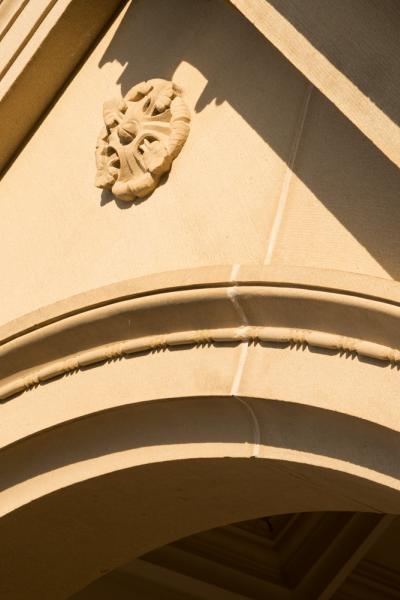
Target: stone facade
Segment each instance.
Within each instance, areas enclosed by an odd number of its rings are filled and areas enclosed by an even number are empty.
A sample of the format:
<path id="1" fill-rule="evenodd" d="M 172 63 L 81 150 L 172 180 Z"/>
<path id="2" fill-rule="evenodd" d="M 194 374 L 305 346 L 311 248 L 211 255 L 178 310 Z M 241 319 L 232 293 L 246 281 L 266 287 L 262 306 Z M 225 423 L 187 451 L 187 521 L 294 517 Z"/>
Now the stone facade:
<path id="1" fill-rule="evenodd" d="M 398 593 L 400 565 L 393 558 L 400 508 L 400 412 L 398 398 L 400 354 L 400 140 L 398 105 L 399 8 L 391 3 L 337 4 L 272 0 L 152 0 L 132 2 L 55 2 L 31 3 L 7 0 L 0 5 L 0 33 L 5 54 L 0 81 L 0 122 L 4 125 L 0 215 L 1 230 L 0 395 L 1 402 L 0 595 L 3 599 L 135 597 L 146 598 L 346 598 L 376 598 L 373 581 L 380 581 L 381 599 Z M 279 546 L 281 534 L 293 548 L 301 538 L 314 561 L 291 568 Z M 226 555 L 232 556 L 236 580 L 228 576 Z M 259 565 L 264 552 L 269 566 L 262 575 Z"/>

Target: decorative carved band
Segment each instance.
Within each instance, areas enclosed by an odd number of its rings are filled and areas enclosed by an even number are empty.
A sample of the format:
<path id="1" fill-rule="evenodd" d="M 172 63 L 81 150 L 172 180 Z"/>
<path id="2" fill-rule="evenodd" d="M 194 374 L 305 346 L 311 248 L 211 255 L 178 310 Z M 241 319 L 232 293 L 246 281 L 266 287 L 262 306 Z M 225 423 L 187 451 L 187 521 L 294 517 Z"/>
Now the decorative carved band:
<path id="1" fill-rule="evenodd" d="M 86 307 L 82 299 L 80 308 L 63 315 L 64 305 L 58 306 L 60 317 L 56 318 L 56 309 L 47 309 L 52 322 L 36 323 L 33 330 L 26 330 L 27 319 L 21 320 L 22 331 L 18 335 L 17 330 L 0 344 L 0 398 L 4 399 L 40 383 L 86 366 L 154 349 L 205 344 L 238 343 L 280 344 L 327 349 L 334 352 L 366 357 L 400 366 L 400 303 L 396 299 L 399 286 L 388 285 L 391 292 L 386 299 L 366 297 L 366 289 L 384 288 L 383 283 L 363 278 L 349 282 L 345 273 L 346 286 L 322 289 L 301 278 L 301 270 L 295 284 L 293 273 L 287 273 L 287 282 L 277 282 L 273 271 L 248 267 L 232 281 L 225 278 L 226 268 L 197 269 L 191 272 L 164 274 L 149 277 L 149 285 L 141 278 L 141 294 L 132 282 L 123 284 L 114 289 L 114 296 L 101 290 L 86 297 Z M 361 285 L 359 294 L 352 290 L 357 282 Z M 314 274 L 316 279 L 323 280 L 323 274 Z M 137 291 L 129 298 L 128 289 Z M 98 305 L 91 304 L 97 295 Z"/>
<path id="2" fill-rule="evenodd" d="M 330 350 L 343 356 L 364 357 L 386 362 L 400 367 L 400 351 L 395 349 L 353 338 L 348 338 L 331 334 L 296 329 L 248 327 L 244 328 L 180 332 L 161 336 L 152 336 L 120 342 L 96 348 L 65 359 L 53 362 L 40 369 L 35 370 L 24 377 L 18 377 L 4 385 L 0 385 L 0 400 L 5 400 L 20 393 L 34 388 L 38 385 L 69 373 L 73 373 L 90 366 L 99 365 L 136 354 L 164 350 L 179 347 L 196 347 L 208 345 L 247 343 L 264 345 L 280 344 L 294 348 L 308 348 Z"/>
<path id="3" fill-rule="evenodd" d="M 172 82 L 161 79 L 153 79 L 134 86 L 123 99 L 115 99 L 105 102 L 103 112 L 105 125 L 98 138 L 96 149 L 96 162 L 97 168 L 96 187 L 111 189 L 113 194 L 121 200 L 131 201 L 136 197 L 145 197 L 154 190 L 163 174 L 170 170 L 173 161 L 179 153 L 186 140 L 189 132 L 190 114 L 178 87 Z"/>

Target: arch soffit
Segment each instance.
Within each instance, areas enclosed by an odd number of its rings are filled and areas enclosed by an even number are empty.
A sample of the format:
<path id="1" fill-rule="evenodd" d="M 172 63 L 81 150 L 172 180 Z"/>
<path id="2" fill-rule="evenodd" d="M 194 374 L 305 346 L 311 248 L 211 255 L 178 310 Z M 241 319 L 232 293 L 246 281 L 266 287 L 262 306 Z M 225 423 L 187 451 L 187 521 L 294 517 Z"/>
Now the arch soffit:
<path id="1" fill-rule="evenodd" d="M 60 597 L 67 597 L 101 575 L 152 549 L 206 529 L 264 515 L 299 511 L 338 510 L 399 513 L 399 478 L 393 470 L 396 466 L 387 461 L 398 438 L 388 439 L 387 431 L 366 421 L 315 409 L 309 410 L 291 403 L 248 399 L 202 397 L 177 399 L 143 403 L 73 421 L 9 447 L 2 452 L 2 481 L 0 530 L 2 539 L 0 589 L 2 597 L 23 598 L 27 588 L 35 598 L 51 592 Z M 255 432 L 252 414 L 258 419 L 259 433 Z M 70 560 L 79 547 L 80 561 Z M 369 457 L 365 450 L 366 442 L 373 445 Z M 343 443 L 338 447 L 338 428 Z M 39 539 L 40 545 L 26 542 Z M 26 565 L 19 577 L 21 564 Z"/>

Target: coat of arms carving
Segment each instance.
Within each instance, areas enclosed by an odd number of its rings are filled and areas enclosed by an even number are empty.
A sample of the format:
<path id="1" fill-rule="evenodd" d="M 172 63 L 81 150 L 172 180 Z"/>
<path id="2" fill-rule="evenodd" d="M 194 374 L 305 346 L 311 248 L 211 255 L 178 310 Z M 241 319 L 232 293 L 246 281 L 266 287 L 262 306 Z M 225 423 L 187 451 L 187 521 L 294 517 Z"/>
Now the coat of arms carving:
<path id="1" fill-rule="evenodd" d="M 160 79 L 153 79 L 134 86 L 123 98 L 115 99 L 105 102 L 103 112 L 105 124 L 97 140 L 96 153 L 96 187 L 110 189 L 117 198 L 127 201 L 146 196 L 154 190 L 163 174 L 170 170 L 173 161 L 179 153 L 188 136 L 190 124 L 190 113 L 182 97 L 181 91 L 173 82 Z"/>

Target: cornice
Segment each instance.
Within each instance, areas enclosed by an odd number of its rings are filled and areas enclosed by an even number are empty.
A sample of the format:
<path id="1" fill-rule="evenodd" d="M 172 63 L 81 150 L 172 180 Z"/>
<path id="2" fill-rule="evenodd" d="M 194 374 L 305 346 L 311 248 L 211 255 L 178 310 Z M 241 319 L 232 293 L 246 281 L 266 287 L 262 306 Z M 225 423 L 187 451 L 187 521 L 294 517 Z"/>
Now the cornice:
<path id="1" fill-rule="evenodd" d="M 33 386 L 79 369 L 136 354 L 160 349 L 211 344 L 234 344 L 245 343 L 310 347 L 334 354 L 339 353 L 394 365 L 400 365 L 400 285 L 391 281 L 345 273 L 297 268 L 234 266 L 222 266 L 159 274 L 118 283 L 67 299 L 16 320 L 0 329 L 0 398 L 4 400 Z"/>
<path id="2" fill-rule="evenodd" d="M 361 11 L 359 5 L 346 4 L 346 18 L 357 22 L 357 28 L 350 37 L 340 25 L 340 19 L 345 18 L 343 11 L 334 3 L 328 3 L 320 14 L 305 3 L 292 0 L 230 0 L 231 4 L 239 10 L 259 31 L 273 45 L 318 89 L 394 164 L 400 166 L 400 137 L 397 119 L 387 107 L 395 106 L 398 93 L 397 65 L 398 43 L 397 26 L 399 15 L 399 7 L 392 3 L 363 2 Z M 376 77 L 372 64 L 378 55 L 380 64 Z"/>
<path id="3" fill-rule="evenodd" d="M 5 167 L 64 85 L 117 10 L 125 4 L 127 0 L 98 0 L 91 2 L 84 0 L 43 0 L 35 2 L 27 2 L 23 0 L 6 0 L 0 6 L 0 119 L 2 130 L 0 141 L 0 172 Z"/>

